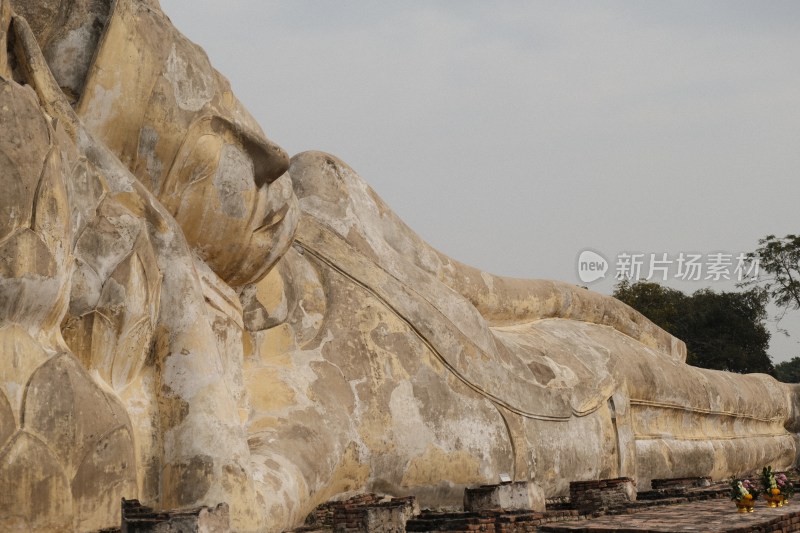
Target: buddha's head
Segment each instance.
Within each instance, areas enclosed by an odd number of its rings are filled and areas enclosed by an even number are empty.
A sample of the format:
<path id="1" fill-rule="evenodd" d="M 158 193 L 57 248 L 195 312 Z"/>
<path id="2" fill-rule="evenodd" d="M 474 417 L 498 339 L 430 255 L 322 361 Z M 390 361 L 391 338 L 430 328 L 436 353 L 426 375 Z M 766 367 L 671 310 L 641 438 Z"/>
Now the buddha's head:
<path id="1" fill-rule="evenodd" d="M 38 36 L 51 69 L 88 129 L 120 158 L 142 183 L 154 193 L 180 224 L 189 243 L 220 277 L 233 286 L 259 280 L 291 244 L 299 213 L 287 171 L 289 160 L 285 151 L 267 139 L 262 130 L 232 93 L 229 82 L 211 66 L 206 54 L 178 31 L 160 9 L 156 0 L 33 0 L 41 9 L 28 8 L 32 13 L 63 12 L 65 31 Z M 74 72 L 63 64 L 73 58 L 90 58 L 83 68 L 85 75 L 80 80 L 60 78 L 59 71 Z M 95 35 L 82 41 L 76 38 L 90 31 L 94 27 Z M 59 9 L 42 9 L 44 4 L 60 5 Z"/>

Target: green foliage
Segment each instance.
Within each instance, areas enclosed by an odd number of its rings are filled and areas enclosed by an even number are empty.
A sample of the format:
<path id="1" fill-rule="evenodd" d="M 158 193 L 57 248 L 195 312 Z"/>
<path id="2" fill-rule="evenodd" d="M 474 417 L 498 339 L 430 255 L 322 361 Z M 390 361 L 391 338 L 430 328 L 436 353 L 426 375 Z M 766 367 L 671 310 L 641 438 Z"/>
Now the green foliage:
<path id="1" fill-rule="evenodd" d="M 800 309 L 800 236 L 791 234 L 781 238 L 771 235 L 759 240 L 759 247 L 747 256 L 752 260 L 758 256 L 760 271 L 767 274 L 748 284 L 757 284 L 764 288 L 777 305 L 789 309 Z"/>
<path id="2" fill-rule="evenodd" d="M 652 282 L 640 281 L 633 283 L 622 281 L 615 287 L 614 296 L 640 312 L 656 324 L 685 342 L 687 346 L 687 363 L 699 367 L 743 373 L 759 372 L 772 373 L 773 365 L 767 352 L 770 336 L 765 326 L 767 297 L 765 290 L 757 287 L 741 292 L 715 292 L 709 289 L 701 289 L 690 295 Z"/>
<path id="3" fill-rule="evenodd" d="M 774 377 L 780 381 L 787 383 L 800 383 L 800 357 L 795 357 L 790 360 L 780 363 L 774 366 Z"/>

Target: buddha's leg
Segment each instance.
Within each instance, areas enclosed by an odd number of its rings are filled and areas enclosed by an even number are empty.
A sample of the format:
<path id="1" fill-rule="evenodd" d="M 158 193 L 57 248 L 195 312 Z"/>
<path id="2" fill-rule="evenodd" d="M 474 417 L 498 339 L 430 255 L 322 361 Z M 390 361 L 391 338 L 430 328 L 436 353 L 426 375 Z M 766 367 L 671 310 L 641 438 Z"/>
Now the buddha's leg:
<path id="1" fill-rule="evenodd" d="M 571 434 L 566 440 L 564 450 L 575 446 L 567 443 L 580 437 L 616 442 L 620 463 L 619 474 L 637 478 L 640 489 L 647 488 L 652 478 L 706 476 L 721 479 L 754 471 L 769 463 L 781 469 L 790 466 L 796 456 L 795 438 L 786 428 L 793 422 L 792 391 L 769 376 L 758 374 L 745 375 L 695 368 L 671 359 L 610 328 L 579 322 L 551 319 L 520 326 L 493 328 L 499 340 L 522 356 L 536 354 L 530 361 L 539 367 L 538 376 L 550 375 L 550 385 L 570 388 L 575 415 L 601 413 L 599 421 L 607 426 Z M 616 375 L 618 386 L 606 389 L 608 373 Z M 558 465 L 542 463 L 543 473 L 556 470 Z M 542 435 L 541 429 L 532 425 L 527 435 Z M 602 414 L 605 398 L 610 398 L 608 413 Z M 592 454 L 586 454 L 585 463 L 591 467 Z M 581 472 L 575 471 L 570 476 L 582 476 Z"/>

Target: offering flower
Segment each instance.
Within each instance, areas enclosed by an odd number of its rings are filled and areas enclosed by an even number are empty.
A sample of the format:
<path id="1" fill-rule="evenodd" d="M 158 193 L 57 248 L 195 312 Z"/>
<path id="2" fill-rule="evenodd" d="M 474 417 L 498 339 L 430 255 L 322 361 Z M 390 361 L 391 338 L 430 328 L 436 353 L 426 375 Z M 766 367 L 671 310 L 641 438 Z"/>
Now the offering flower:
<path id="1" fill-rule="evenodd" d="M 751 487 L 749 480 L 741 481 L 737 480 L 733 480 L 731 486 L 731 500 L 749 500 L 753 498 L 753 497 L 749 490 Z"/>
<path id="2" fill-rule="evenodd" d="M 771 506 L 782 506 L 784 501 L 786 501 L 794 494 L 794 486 L 788 479 L 785 473 L 774 473 L 771 466 L 765 466 L 762 471 L 762 481 L 764 489 L 764 496 Z"/>

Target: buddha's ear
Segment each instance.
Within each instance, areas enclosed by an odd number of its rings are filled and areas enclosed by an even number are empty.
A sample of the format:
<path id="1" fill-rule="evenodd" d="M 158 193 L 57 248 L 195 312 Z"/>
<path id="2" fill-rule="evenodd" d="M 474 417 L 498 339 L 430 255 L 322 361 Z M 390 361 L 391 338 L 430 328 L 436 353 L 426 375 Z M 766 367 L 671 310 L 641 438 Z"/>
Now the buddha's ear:
<path id="1" fill-rule="evenodd" d="M 14 15 L 11 17 L 10 34 L 13 41 L 13 53 L 24 82 L 30 85 L 35 91 L 44 110 L 52 117 L 61 120 L 68 134 L 74 139 L 78 128 L 79 120 L 54 78 L 40 49 L 37 41 L 26 20 L 22 17 Z M 0 0 L 5 5 L 8 0 Z"/>
<path id="2" fill-rule="evenodd" d="M 10 80 L 12 76 L 10 61 L 9 62 L 8 40 L 12 14 L 10 0 L 0 0 L 0 76 Z"/>

